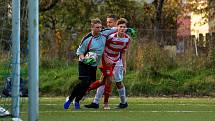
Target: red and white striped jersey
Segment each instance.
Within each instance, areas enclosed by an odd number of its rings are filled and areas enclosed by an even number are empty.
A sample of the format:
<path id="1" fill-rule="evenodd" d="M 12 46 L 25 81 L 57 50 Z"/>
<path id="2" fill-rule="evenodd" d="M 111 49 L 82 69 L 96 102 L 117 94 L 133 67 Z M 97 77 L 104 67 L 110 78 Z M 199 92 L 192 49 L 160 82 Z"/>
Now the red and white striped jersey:
<path id="1" fill-rule="evenodd" d="M 124 37 L 122 38 L 117 37 L 117 33 L 112 33 L 114 34 L 109 35 L 107 40 L 106 43 L 103 55 L 103 59 L 104 59 L 106 63 L 112 64 L 116 64 L 117 61 L 121 58 L 121 54 L 119 53 L 125 52 L 128 48 L 130 40 L 130 39 L 129 35 L 125 34 L 124 33 Z"/>

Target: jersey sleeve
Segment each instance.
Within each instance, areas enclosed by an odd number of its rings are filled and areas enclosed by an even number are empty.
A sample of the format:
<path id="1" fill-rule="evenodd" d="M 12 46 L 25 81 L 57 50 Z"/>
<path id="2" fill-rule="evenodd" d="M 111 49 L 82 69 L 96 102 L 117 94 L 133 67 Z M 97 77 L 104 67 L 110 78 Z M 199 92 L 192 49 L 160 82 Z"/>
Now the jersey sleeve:
<path id="1" fill-rule="evenodd" d="M 122 52 L 126 52 L 128 50 L 129 46 L 131 40 L 129 36 L 128 41 L 126 44 L 126 45 L 122 50 Z"/>
<path id="2" fill-rule="evenodd" d="M 106 36 L 107 37 L 111 34 L 115 33 L 117 30 L 116 28 L 111 28 L 113 29 L 104 29 L 101 31 L 102 35 Z"/>
<path id="3" fill-rule="evenodd" d="M 77 55 L 84 54 L 86 53 L 87 49 L 87 45 L 89 41 L 89 37 L 87 38 L 84 37 L 81 42 L 81 43 L 78 48 L 76 52 Z"/>

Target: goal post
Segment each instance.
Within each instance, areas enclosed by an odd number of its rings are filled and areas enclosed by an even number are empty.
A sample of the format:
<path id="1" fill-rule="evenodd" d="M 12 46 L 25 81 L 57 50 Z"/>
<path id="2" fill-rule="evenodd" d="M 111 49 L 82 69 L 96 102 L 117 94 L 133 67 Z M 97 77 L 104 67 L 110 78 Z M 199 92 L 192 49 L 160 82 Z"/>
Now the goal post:
<path id="1" fill-rule="evenodd" d="M 25 92 L 28 92 L 28 115 L 29 121 L 37 121 L 39 117 L 39 56 L 39 0 L 0 0 L 0 117 L 11 114 L 14 120 L 20 120 L 20 112 L 23 111 L 20 106 L 23 100 L 19 97 L 24 93 L 21 87 L 23 87 L 22 83 L 28 83 L 28 91 L 25 90 Z M 28 74 L 25 79 L 29 81 L 23 82 L 23 72 L 27 72 L 24 74 Z M 28 66 L 28 69 L 26 69 L 26 62 Z M 25 36 L 28 34 L 28 37 Z"/>
<path id="2" fill-rule="evenodd" d="M 28 113 L 29 121 L 38 121 L 39 113 L 39 1 L 37 0 L 28 0 L 28 30 L 29 56 L 29 81 L 28 86 L 29 98 Z"/>
<path id="3" fill-rule="evenodd" d="M 19 118 L 20 112 L 20 9 L 20 0 L 12 0 L 12 117 L 15 118 Z"/>

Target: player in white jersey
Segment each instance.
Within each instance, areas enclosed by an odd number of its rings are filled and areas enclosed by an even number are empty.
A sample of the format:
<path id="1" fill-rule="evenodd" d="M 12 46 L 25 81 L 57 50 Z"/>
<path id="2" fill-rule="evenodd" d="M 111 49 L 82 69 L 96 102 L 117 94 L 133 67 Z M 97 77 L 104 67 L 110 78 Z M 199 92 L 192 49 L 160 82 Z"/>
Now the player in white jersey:
<path id="1" fill-rule="evenodd" d="M 123 79 L 124 73 L 124 69 L 122 61 L 122 59 L 120 58 L 115 65 L 113 72 L 114 80 L 116 84 L 119 94 L 120 100 L 120 104 L 115 108 L 125 108 L 129 105 L 127 103 L 125 87 L 122 81 Z M 99 108 L 99 102 L 103 95 L 105 87 L 105 85 L 101 85 L 103 86 L 100 86 L 97 90 L 96 94 L 92 103 L 88 105 L 85 105 L 86 108 Z M 108 16 L 107 17 L 107 24 L 108 28 L 116 28 L 116 23 L 117 19 L 116 16 L 112 15 Z"/>

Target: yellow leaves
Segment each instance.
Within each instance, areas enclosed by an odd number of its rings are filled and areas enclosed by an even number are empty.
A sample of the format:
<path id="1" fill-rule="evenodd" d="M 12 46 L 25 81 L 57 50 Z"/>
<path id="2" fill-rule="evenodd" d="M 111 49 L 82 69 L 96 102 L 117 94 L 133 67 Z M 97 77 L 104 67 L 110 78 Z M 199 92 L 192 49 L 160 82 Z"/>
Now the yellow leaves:
<path id="1" fill-rule="evenodd" d="M 62 38 L 61 33 L 58 29 L 55 35 L 56 39 L 60 41 L 61 39 L 62 41 Z"/>

